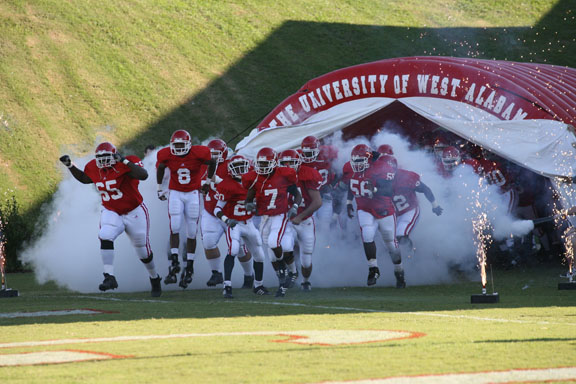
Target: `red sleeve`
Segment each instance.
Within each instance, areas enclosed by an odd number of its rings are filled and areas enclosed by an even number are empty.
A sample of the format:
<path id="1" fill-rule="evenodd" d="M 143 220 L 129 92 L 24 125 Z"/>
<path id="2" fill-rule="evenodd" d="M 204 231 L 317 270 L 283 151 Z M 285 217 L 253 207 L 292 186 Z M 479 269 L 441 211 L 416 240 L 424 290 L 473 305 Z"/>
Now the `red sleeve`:
<path id="1" fill-rule="evenodd" d="M 297 184 L 298 179 L 297 178 L 296 172 L 293 168 L 285 167 L 281 167 L 277 169 L 282 172 L 281 174 L 285 177 L 288 183 L 288 185 Z"/>
<path id="2" fill-rule="evenodd" d="M 311 190 L 320 190 L 323 182 L 323 179 L 320 173 L 315 168 L 305 167 L 306 171 L 303 178 L 300 180 L 306 189 Z"/>
<path id="3" fill-rule="evenodd" d="M 143 164 L 140 158 L 134 155 L 129 155 L 131 156 L 127 156 L 126 159 L 141 167 L 143 167 Z"/>
<path id="4" fill-rule="evenodd" d="M 195 154 L 198 159 L 204 162 L 209 162 L 212 158 L 211 152 L 209 147 L 201 145 L 196 145 L 198 146 L 191 146 L 193 147 L 189 150 L 191 151 L 195 151 L 193 153 Z"/>
<path id="5" fill-rule="evenodd" d="M 167 162 L 166 161 L 170 150 L 168 147 L 160 149 L 157 153 L 157 157 L 156 168 L 158 168 L 159 164 Z"/>
<path id="6" fill-rule="evenodd" d="M 246 189 L 250 189 L 250 188 L 253 184 L 255 180 L 257 175 L 256 175 L 255 171 L 250 171 L 242 176 L 242 184 Z"/>

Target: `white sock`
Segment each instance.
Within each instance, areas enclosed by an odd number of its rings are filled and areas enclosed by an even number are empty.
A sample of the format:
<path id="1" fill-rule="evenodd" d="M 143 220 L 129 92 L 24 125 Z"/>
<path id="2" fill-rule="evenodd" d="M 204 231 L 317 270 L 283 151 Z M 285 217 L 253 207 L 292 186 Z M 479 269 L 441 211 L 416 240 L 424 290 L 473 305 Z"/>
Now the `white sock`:
<path id="1" fill-rule="evenodd" d="M 177 248 L 171 248 L 170 251 L 171 254 L 174 254 L 179 255 L 179 249 Z"/>
<path id="2" fill-rule="evenodd" d="M 287 267 L 288 271 L 292 273 L 296 273 L 297 271 L 296 267 L 296 263 L 295 262 L 291 262 L 293 263 L 287 265 Z"/>
<path id="3" fill-rule="evenodd" d="M 195 254 L 193 253 L 187 253 L 186 256 L 186 260 L 189 261 L 194 261 L 195 257 Z"/>
<path id="4" fill-rule="evenodd" d="M 368 261 L 368 266 L 371 267 L 375 267 L 379 266 L 377 264 L 377 259 L 375 258 L 373 259 L 366 260 Z"/>
<path id="5" fill-rule="evenodd" d="M 240 262 L 241 265 L 244 271 L 244 275 L 248 276 L 252 276 L 254 273 L 253 266 L 253 262 L 251 258 L 250 260 L 242 262 Z"/>
<path id="6" fill-rule="evenodd" d="M 208 259 L 208 260 L 211 270 L 215 270 L 219 272 L 221 272 L 221 257 L 216 257 L 218 258 Z M 190 260 L 189 258 L 188 260 Z"/>
<path id="7" fill-rule="evenodd" d="M 403 268 L 402 263 L 398 263 L 400 264 L 394 264 L 394 270 L 395 272 L 399 272 L 403 271 Z"/>
<path id="8" fill-rule="evenodd" d="M 103 264 L 103 272 L 111 275 L 114 275 L 114 268 L 113 264 L 114 260 L 114 250 L 112 249 L 101 249 L 100 251 Z"/>

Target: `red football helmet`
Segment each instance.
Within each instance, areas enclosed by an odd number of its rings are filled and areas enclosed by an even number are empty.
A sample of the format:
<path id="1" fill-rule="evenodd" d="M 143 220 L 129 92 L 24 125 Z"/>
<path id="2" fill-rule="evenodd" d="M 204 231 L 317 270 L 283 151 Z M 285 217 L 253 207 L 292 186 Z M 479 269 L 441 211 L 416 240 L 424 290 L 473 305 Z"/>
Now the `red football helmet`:
<path id="1" fill-rule="evenodd" d="M 393 156 L 392 155 L 384 154 L 379 157 L 378 160 L 386 163 L 391 166 L 394 170 L 395 172 L 398 168 L 397 159 Z"/>
<path id="2" fill-rule="evenodd" d="M 226 144 L 223 140 L 219 139 L 212 139 L 207 145 L 210 149 L 212 155 L 212 159 L 216 160 L 219 164 L 220 163 L 227 159 L 228 152 L 228 148 Z"/>
<path id="3" fill-rule="evenodd" d="M 267 175 L 273 172 L 277 165 L 277 154 L 272 148 L 268 147 L 263 147 L 258 151 L 255 162 L 255 170 L 257 174 L 263 175 Z"/>
<path id="4" fill-rule="evenodd" d="M 280 153 L 278 160 L 279 165 L 293 168 L 297 171 L 302 162 L 300 155 L 296 150 L 292 149 L 288 149 Z"/>
<path id="5" fill-rule="evenodd" d="M 98 168 L 110 167 L 117 163 L 116 162 L 113 155 L 118 152 L 117 151 L 115 146 L 109 142 L 103 142 L 97 146 L 95 150 L 95 154 L 96 164 Z"/>
<path id="6" fill-rule="evenodd" d="M 387 144 L 383 144 L 379 146 L 377 150 L 380 154 L 393 155 L 394 155 L 393 149 L 392 146 L 391 146 Z"/>
<path id="7" fill-rule="evenodd" d="M 302 159 L 304 163 L 310 163 L 315 161 L 319 153 L 320 147 L 319 141 L 316 137 L 312 136 L 306 136 L 302 141 L 301 145 L 302 155 Z"/>
<path id="8" fill-rule="evenodd" d="M 170 144 L 171 154 L 180 156 L 185 155 L 189 152 L 191 146 L 191 139 L 190 135 L 187 131 L 183 130 L 176 130 L 172 135 L 170 140 Z"/>
<path id="9" fill-rule="evenodd" d="M 433 148 L 434 154 L 437 158 L 441 158 L 442 156 L 443 150 L 449 146 L 448 140 L 441 136 L 442 137 L 439 137 L 435 140 Z"/>
<path id="10" fill-rule="evenodd" d="M 351 153 L 351 157 L 350 164 L 354 172 L 362 172 L 368 168 L 370 164 L 370 160 L 373 158 L 372 151 L 368 145 L 364 144 L 358 144 L 352 149 Z"/>
<path id="11" fill-rule="evenodd" d="M 337 159 L 338 155 L 338 149 L 335 147 L 331 145 L 321 145 L 319 151 L 318 158 L 317 156 L 317 161 L 322 161 L 330 163 Z"/>
<path id="12" fill-rule="evenodd" d="M 452 170 L 458 166 L 461 162 L 461 157 L 460 152 L 457 148 L 452 146 L 447 146 L 442 152 L 441 160 L 443 165 L 444 169 L 448 171 Z"/>
<path id="13" fill-rule="evenodd" d="M 234 177 L 240 177 L 246 173 L 250 170 L 250 162 L 247 158 L 242 155 L 235 155 L 230 158 L 227 166 L 229 174 Z"/>

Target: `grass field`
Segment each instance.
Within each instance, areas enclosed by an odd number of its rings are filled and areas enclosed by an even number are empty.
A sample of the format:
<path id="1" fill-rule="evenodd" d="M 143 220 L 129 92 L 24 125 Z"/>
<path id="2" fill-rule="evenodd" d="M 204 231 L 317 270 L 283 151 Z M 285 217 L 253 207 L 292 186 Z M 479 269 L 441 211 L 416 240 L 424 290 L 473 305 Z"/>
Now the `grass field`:
<path id="1" fill-rule="evenodd" d="M 9 285 L 20 291 L 21 297 L 0 299 L 0 377 L 2 383 L 130 383 L 153 382 L 252 383 L 308 383 L 378 379 L 402 376 L 416 376 L 423 382 L 486 382 L 490 377 L 489 371 L 522 370 L 491 382 L 544 381 L 528 375 L 543 374 L 548 383 L 576 381 L 576 292 L 557 290 L 561 267 L 545 265 L 531 270 L 495 271 L 494 281 L 501 300 L 499 304 L 470 304 L 470 295 L 480 293 L 479 283 L 467 282 L 449 285 L 408 287 L 405 291 L 385 287 L 316 289 L 309 293 L 291 290 L 285 298 L 257 297 L 248 291 L 237 289 L 233 300 L 223 300 L 220 289 L 165 292 L 161 298 L 152 300 L 147 292 L 126 294 L 81 294 L 57 289 L 54 285 L 37 285 L 30 274 L 8 274 Z M 103 313 L 50 316 L 46 313 L 30 317 L 13 317 L 18 312 L 77 310 L 92 309 Z M 58 364 L 38 364 L 50 358 L 75 360 Z M 480 376 L 443 376 L 447 374 L 483 372 Z M 572 370 L 539 370 L 564 367 Z"/>

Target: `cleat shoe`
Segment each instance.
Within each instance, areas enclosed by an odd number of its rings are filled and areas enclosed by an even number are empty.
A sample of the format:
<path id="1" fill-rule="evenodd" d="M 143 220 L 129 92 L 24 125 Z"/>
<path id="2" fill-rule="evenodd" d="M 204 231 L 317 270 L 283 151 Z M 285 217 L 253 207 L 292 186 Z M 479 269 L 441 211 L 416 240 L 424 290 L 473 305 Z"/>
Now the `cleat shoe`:
<path id="1" fill-rule="evenodd" d="M 370 286 L 375 285 L 377 280 L 380 276 L 380 273 L 378 267 L 370 267 L 369 270 L 369 274 L 367 280 L 367 285 Z"/>
<path id="2" fill-rule="evenodd" d="M 307 281 L 301 283 L 301 290 L 305 292 L 310 292 L 311 290 L 311 283 Z"/>
<path id="3" fill-rule="evenodd" d="M 293 272 L 288 272 L 286 280 L 286 288 L 292 288 L 294 285 L 299 275 L 298 276 L 298 272 L 292 273 Z"/>
<path id="4" fill-rule="evenodd" d="M 251 289 L 253 288 L 254 280 L 254 276 L 252 275 L 244 275 L 244 282 L 241 288 L 246 289 Z"/>
<path id="5" fill-rule="evenodd" d="M 169 256 L 169 260 L 171 261 L 171 266 L 169 266 L 169 271 L 167 276 L 165 277 L 164 282 L 166 285 L 171 284 L 173 284 L 177 282 L 177 275 L 180 271 L 181 270 L 179 261 L 178 260 L 178 256 L 177 254 L 173 254 Z"/>
<path id="6" fill-rule="evenodd" d="M 151 292 L 151 296 L 154 297 L 160 297 L 162 293 L 161 282 L 161 278 L 159 275 L 155 278 L 150 278 L 151 288 L 152 286 Z"/>
<path id="7" fill-rule="evenodd" d="M 405 288 L 406 286 L 406 284 L 404 276 L 404 271 L 395 271 L 394 274 L 396 278 L 396 288 Z"/>
<path id="8" fill-rule="evenodd" d="M 194 274 L 193 268 L 187 267 L 184 270 L 181 275 L 181 280 L 179 284 L 180 287 L 184 289 L 188 287 L 188 285 L 192 283 L 193 277 L 193 272 Z"/>
<path id="9" fill-rule="evenodd" d="M 253 290 L 253 292 L 257 295 L 269 295 L 270 293 L 268 289 L 262 285 L 261 286 L 255 287 Z"/>
<path id="10" fill-rule="evenodd" d="M 99 290 L 102 291 L 106 291 L 112 289 L 116 289 L 118 286 L 115 276 L 111 275 L 107 273 L 104 273 L 104 278 L 103 282 L 99 285 Z"/>
<path id="11" fill-rule="evenodd" d="M 213 287 L 224 282 L 222 273 L 220 272 L 214 271 L 213 270 L 212 275 L 206 284 L 210 287 Z"/>
<path id="12" fill-rule="evenodd" d="M 275 297 L 285 297 L 286 293 L 288 289 L 288 288 L 284 287 L 286 286 L 280 285 L 278 289 L 275 294 Z"/>
<path id="13" fill-rule="evenodd" d="M 223 297 L 227 299 L 231 299 L 234 298 L 232 294 L 232 287 L 230 286 L 225 286 L 223 290 Z"/>

